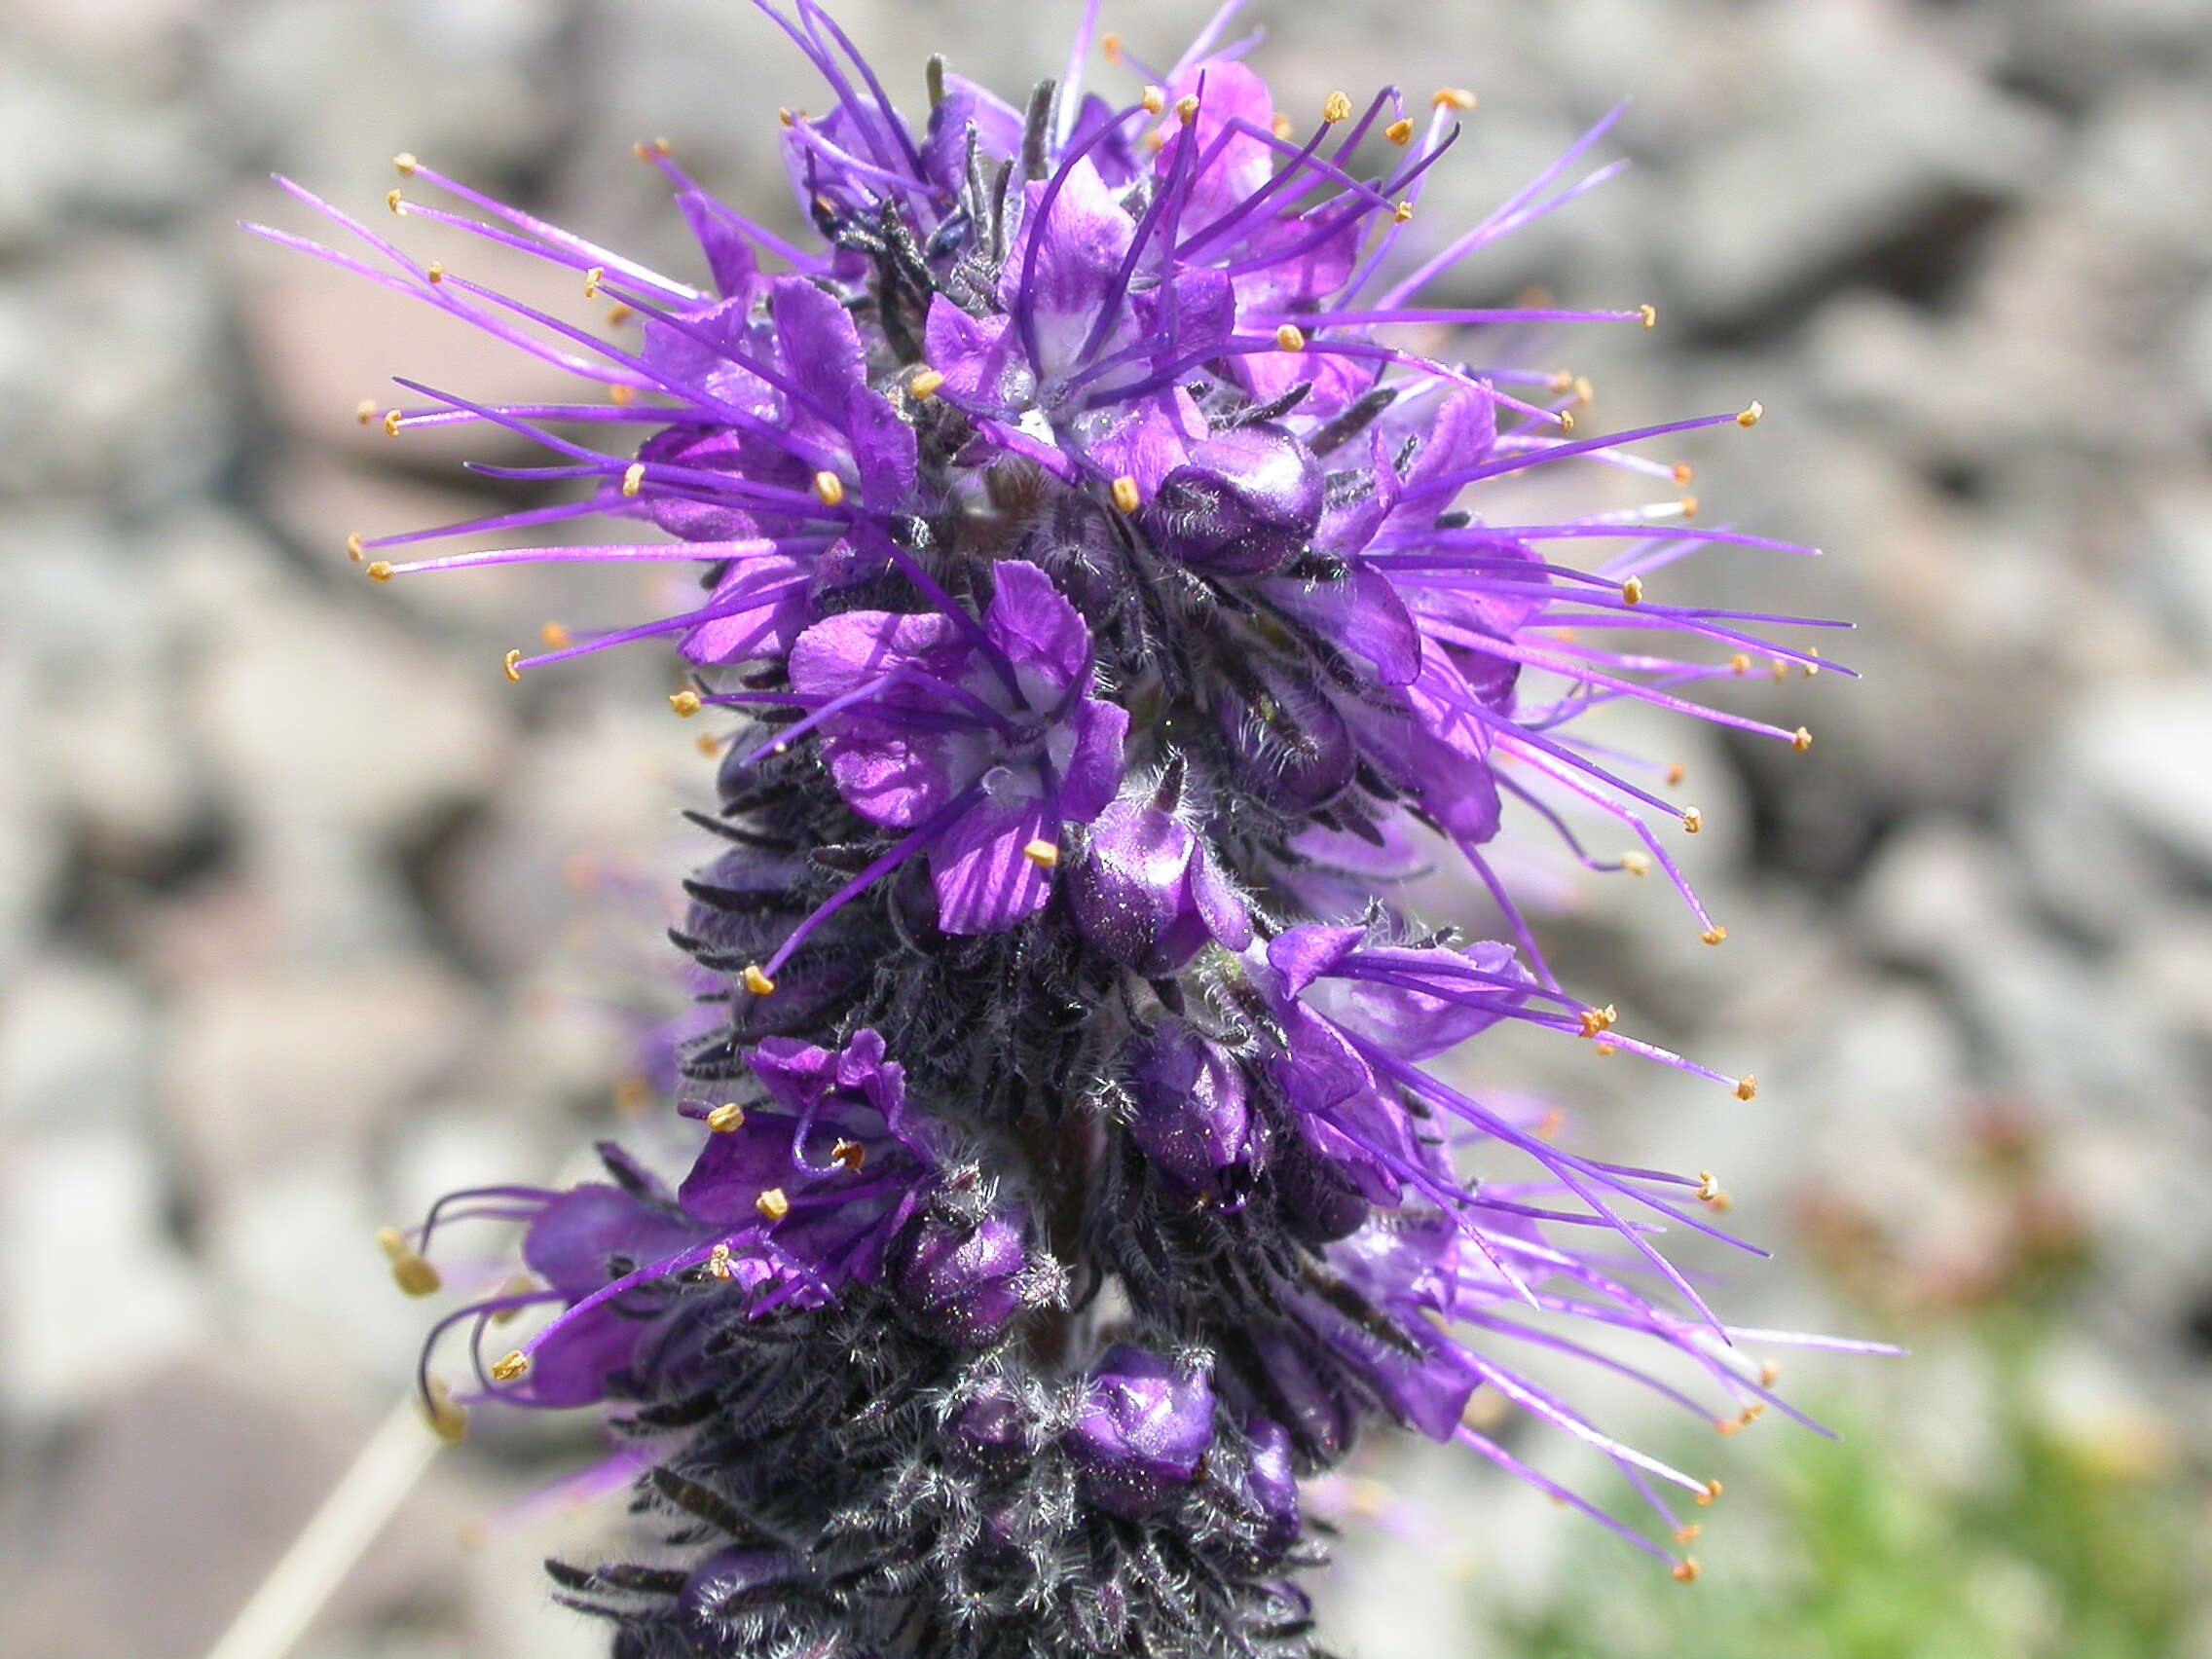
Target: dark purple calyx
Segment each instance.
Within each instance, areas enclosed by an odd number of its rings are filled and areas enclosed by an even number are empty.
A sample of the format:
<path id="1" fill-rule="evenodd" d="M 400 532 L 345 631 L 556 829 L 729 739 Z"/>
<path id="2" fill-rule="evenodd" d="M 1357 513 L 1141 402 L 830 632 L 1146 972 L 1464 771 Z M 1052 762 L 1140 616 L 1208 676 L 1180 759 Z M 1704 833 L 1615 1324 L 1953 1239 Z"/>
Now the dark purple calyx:
<path id="1" fill-rule="evenodd" d="M 1177 1022 L 1160 1026 L 1137 1047 L 1130 1073 L 1128 1134 L 1145 1156 L 1176 1184 L 1228 1209 L 1239 1208 L 1250 1194 L 1269 1142 L 1265 1124 L 1252 1109 L 1242 1069 L 1230 1054 Z"/>
<path id="2" fill-rule="evenodd" d="M 916 1219 L 899 1246 L 893 1285 L 902 1302 L 940 1337 L 971 1346 L 983 1346 L 1000 1334 L 1022 1306 L 1022 1281 L 1028 1267 L 1022 1217 L 1015 1213 L 989 1215 L 975 1224 L 931 1212 Z"/>

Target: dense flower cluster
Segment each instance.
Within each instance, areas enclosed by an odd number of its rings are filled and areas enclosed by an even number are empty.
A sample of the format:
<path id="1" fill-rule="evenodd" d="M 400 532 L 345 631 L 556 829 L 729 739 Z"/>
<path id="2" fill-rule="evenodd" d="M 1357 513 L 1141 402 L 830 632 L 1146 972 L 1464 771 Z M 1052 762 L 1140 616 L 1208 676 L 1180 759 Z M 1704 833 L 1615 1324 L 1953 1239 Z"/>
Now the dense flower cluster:
<path id="1" fill-rule="evenodd" d="M 655 144 L 713 287 L 668 278 L 401 158 L 393 212 L 445 222 L 571 271 L 637 335 L 576 325 L 409 253 L 289 184 L 368 249 L 359 257 L 271 232 L 463 319 L 608 392 L 606 403 L 489 405 L 421 385 L 387 429 L 477 423 L 528 435 L 555 463 L 489 474 L 572 483 L 573 500 L 354 546 L 373 577 L 527 561 L 670 562 L 696 568 L 698 590 L 665 616 L 507 659 L 509 677 L 629 641 L 673 642 L 692 671 L 676 712 L 728 711 L 717 859 L 695 877 L 682 943 L 706 977 L 715 1023 L 682 1056 L 698 1161 L 675 1187 L 609 1148 L 604 1184 L 462 1193 L 387 1245 L 409 1288 L 435 1289 L 434 1239 L 464 1218 L 522 1223 L 526 1280 L 452 1314 L 480 1355 L 492 1323 L 538 1309 L 533 1333 L 457 1399 L 425 1369 L 424 1393 L 449 1430 L 470 1399 L 557 1408 L 606 1401 L 645 1461 L 640 1503 L 666 1522 L 665 1559 L 557 1573 L 571 1596 L 616 1618 L 622 1655 L 1301 1655 L 1317 1651 L 1293 1571 L 1317 1557 L 1298 1489 L 1378 1419 L 1467 1445 L 1695 1575 L 1669 1485 L 1705 1503 L 1718 1487 L 1608 1437 L 1513 1354 L 1587 1358 L 1729 1426 L 1785 1403 L 1650 1236 L 1668 1223 L 1711 1234 L 1712 1178 L 1626 1167 L 1558 1147 L 1542 1112 L 1463 1092 L 1422 1064 L 1503 1020 L 1646 1056 L 1751 1096 L 1754 1087 L 1632 1039 L 1555 980 L 1488 853 L 1511 802 L 1594 868 L 1664 869 L 1717 939 L 1652 825 L 1700 826 L 1579 730 L 1592 710 L 1635 699 L 1805 747 L 1810 737 L 1687 701 L 1684 685 L 1819 656 L 1752 631 L 1788 620 L 1660 604 L 1645 579 L 1702 545 L 1786 545 L 1689 525 L 1690 503 L 1518 524 L 1493 481 L 1584 462 L 1684 482 L 1634 446 L 1666 434 L 1756 422 L 1752 407 L 1604 437 L 1575 436 L 1573 381 L 1527 364 L 1535 332 L 1563 321 L 1651 322 L 1650 312 L 1439 308 L 1423 296 L 1486 247 L 1602 178 L 1563 182 L 1602 128 L 1463 236 L 1412 252 L 1419 194 L 1473 98 L 1328 95 L 1314 123 L 1282 114 L 1219 16 L 1179 62 L 1150 70 L 1084 23 L 1069 71 L 1017 108 L 932 63 L 924 112 L 910 120 L 816 0 L 760 5 L 827 81 L 829 113 L 783 118 L 784 161 L 823 246 L 801 249 L 708 196 Z M 1661 1519 L 1660 1543 L 1523 1463 L 1478 1390 L 1599 1449 Z M 1510 943 L 1427 931 L 1389 904 L 1424 841 L 1456 846 L 1494 900 Z M 592 514 L 617 521 L 625 538 L 387 563 L 398 545 L 461 533 L 522 532 Z M 1611 862 L 1583 853 L 1569 819 L 1612 818 L 1641 848 Z M 1094 44 L 1144 83 L 1122 102 L 1081 89 Z M 1417 353 L 1440 324 L 1474 329 L 1472 360 Z M 1620 1357 L 1622 1337 L 1675 1357 L 1685 1384 Z M 1606 540 L 1619 550 L 1592 569 L 1554 556 Z"/>

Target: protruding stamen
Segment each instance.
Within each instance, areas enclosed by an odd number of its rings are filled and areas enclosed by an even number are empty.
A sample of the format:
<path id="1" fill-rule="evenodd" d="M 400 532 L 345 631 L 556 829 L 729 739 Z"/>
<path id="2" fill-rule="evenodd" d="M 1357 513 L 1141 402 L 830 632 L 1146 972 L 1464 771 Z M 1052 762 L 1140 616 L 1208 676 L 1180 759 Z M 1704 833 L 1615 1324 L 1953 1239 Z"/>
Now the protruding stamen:
<path id="1" fill-rule="evenodd" d="M 1275 111 L 1271 122 L 1271 130 L 1277 139 L 1287 141 L 1292 138 L 1295 131 L 1295 123 L 1286 112 Z"/>
<path id="2" fill-rule="evenodd" d="M 1677 761 L 1669 766 L 1665 775 L 1667 786 L 1671 788 L 1677 788 L 1686 780 L 1687 766 Z"/>
<path id="3" fill-rule="evenodd" d="M 412 176 L 420 165 L 417 157 L 411 153 L 403 151 L 393 156 L 392 164 L 397 171 L 403 176 Z"/>
<path id="4" fill-rule="evenodd" d="M 747 990 L 755 996 L 764 997 L 773 994 L 777 983 L 757 965 L 749 965 L 742 974 L 741 980 Z"/>
<path id="5" fill-rule="evenodd" d="M 387 209 L 395 216 L 404 216 L 404 203 L 403 192 L 395 187 L 387 192 L 385 199 Z"/>
<path id="6" fill-rule="evenodd" d="M 1415 130 L 1414 123 L 1409 119 L 1402 118 L 1385 129 L 1385 137 L 1393 144 L 1404 147 L 1410 144 Z"/>
<path id="7" fill-rule="evenodd" d="M 1477 105 L 1479 100 L 1474 92 L 1466 89 L 1446 87 L 1440 89 L 1432 94 L 1431 103 L 1433 108 L 1450 108 L 1463 112 L 1472 111 Z"/>
<path id="8" fill-rule="evenodd" d="M 1808 647 L 1806 655 L 1814 660 L 1803 665 L 1803 672 L 1806 678 L 1810 679 L 1818 676 L 1821 671 L 1821 665 L 1819 661 L 1820 653 L 1818 647 Z"/>
<path id="9" fill-rule="evenodd" d="M 435 285 L 444 282 L 446 273 L 442 262 L 432 259 L 425 269 L 425 277 L 430 284 Z"/>
<path id="10" fill-rule="evenodd" d="M 1754 399 L 1735 418 L 1740 427 L 1748 428 L 1754 426 L 1764 415 L 1763 404 Z"/>
<path id="11" fill-rule="evenodd" d="M 1396 224 L 1402 225 L 1410 222 L 1414 216 L 1415 208 L 1412 201 L 1408 199 L 1399 202 L 1393 211 L 1393 219 Z"/>
<path id="12" fill-rule="evenodd" d="M 1102 55 L 1108 64 L 1119 66 L 1123 59 L 1124 44 L 1122 37 L 1117 33 L 1110 32 L 1101 36 L 1099 44 Z"/>
<path id="13" fill-rule="evenodd" d="M 549 621 L 542 626 L 540 633 L 541 642 L 550 649 L 557 650 L 566 649 L 572 642 L 572 636 L 570 629 L 559 622 Z"/>
<path id="14" fill-rule="evenodd" d="M 426 1422 L 439 1439 L 449 1444 L 458 1444 L 465 1438 L 468 1419 L 467 1411 L 453 1400 L 449 1384 L 441 1378 L 432 1377 L 427 1382 L 423 1408 Z"/>
<path id="15" fill-rule="evenodd" d="M 909 394 L 918 401 L 926 402 L 935 398 L 946 383 L 946 378 L 941 372 L 926 367 L 914 376 L 908 386 Z"/>
<path id="16" fill-rule="evenodd" d="M 529 1356 L 520 1349 L 515 1349 L 502 1356 L 490 1367 L 490 1373 L 495 1382 L 505 1382 L 516 1381 L 528 1374 L 531 1362 Z"/>
<path id="17" fill-rule="evenodd" d="M 735 1270 L 729 1245 L 725 1242 L 717 1244 L 712 1251 L 706 1265 L 706 1272 L 717 1280 L 727 1282 L 735 1277 Z"/>
<path id="18" fill-rule="evenodd" d="M 1721 1496 L 1724 1489 L 1718 1480 L 1712 1480 L 1707 1483 L 1706 1491 L 1695 1497 L 1695 1501 L 1701 1506 L 1710 1506 Z"/>
<path id="19" fill-rule="evenodd" d="M 1060 850 L 1055 843 L 1039 837 L 1030 841 L 1023 849 L 1023 857 L 1041 869 L 1055 868 L 1060 859 Z"/>
<path id="20" fill-rule="evenodd" d="M 1798 754 L 1808 752 L 1812 746 L 1813 735 L 1808 727 L 1800 726 L 1792 733 L 1791 746 Z"/>
<path id="21" fill-rule="evenodd" d="M 795 127 L 797 119 L 789 107 L 779 106 L 777 116 L 780 126 L 788 130 Z"/>
<path id="22" fill-rule="evenodd" d="M 645 466 L 644 462 L 633 462 L 626 468 L 621 485 L 621 493 L 625 498 L 634 498 L 640 494 L 645 475 Z"/>
<path id="23" fill-rule="evenodd" d="M 649 141 L 641 140 L 633 145 L 633 153 L 642 161 L 650 163 L 670 155 L 673 148 L 666 137 L 657 137 Z"/>
<path id="24" fill-rule="evenodd" d="M 585 272 L 583 281 L 584 297 L 588 300 L 597 300 L 600 296 L 602 283 L 606 276 L 605 267 L 593 267 Z"/>
<path id="25" fill-rule="evenodd" d="M 1696 834 L 1702 832 L 1703 821 L 1701 810 L 1691 805 L 1682 809 L 1680 816 L 1685 833 Z"/>
<path id="26" fill-rule="evenodd" d="M 442 1280 L 436 1268 L 414 1248 L 403 1233 L 396 1229 L 387 1228 L 378 1232 L 377 1241 L 388 1258 L 394 1282 L 405 1295 L 418 1298 L 433 1295 L 441 1288 Z"/>
<path id="27" fill-rule="evenodd" d="M 1749 1101 L 1754 1098 L 1758 1091 L 1758 1082 L 1755 1076 L 1747 1075 L 1737 1083 L 1735 1089 L 1736 1097 L 1744 1101 Z"/>
<path id="28" fill-rule="evenodd" d="M 825 470 L 816 473 L 812 482 L 814 493 L 825 507 L 833 509 L 842 505 L 845 498 L 845 482 L 835 473 Z"/>
<path id="29" fill-rule="evenodd" d="M 349 556 L 351 561 L 357 563 L 361 562 L 365 556 L 362 538 L 357 532 L 349 535 L 347 545 Z"/>
<path id="30" fill-rule="evenodd" d="M 1678 503 L 1679 514 L 1685 520 L 1692 520 L 1697 517 L 1701 507 L 1700 499 L 1695 495 L 1688 495 L 1681 498 Z"/>
<path id="31" fill-rule="evenodd" d="M 1156 116 L 1163 113 L 1166 106 L 1166 97 L 1163 90 L 1156 86 L 1147 85 L 1143 90 L 1140 98 L 1140 104 L 1147 113 Z"/>
<path id="32" fill-rule="evenodd" d="M 1141 508 L 1142 500 L 1137 482 L 1134 477 L 1124 475 L 1114 479 L 1111 489 L 1113 500 L 1117 508 L 1124 514 L 1133 515 Z"/>
<path id="33" fill-rule="evenodd" d="M 1655 328 L 1657 320 L 1657 313 L 1654 306 L 1648 303 L 1641 305 L 1638 309 L 1642 326 L 1647 329 Z"/>
<path id="34" fill-rule="evenodd" d="M 1675 1530 L 1674 1536 L 1678 1545 L 1687 1545 L 1696 1541 L 1702 1534 L 1702 1525 L 1690 1522 Z"/>
<path id="35" fill-rule="evenodd" d="M 1644 589 L 1641 576 L 1631 575 L 1621 585 L 1621 595 L 1624 603 L 1630 606 L 1641 605 Z"/>
<path id="36" fill-rule="evenodd" d="M 1177 101 L 1175 108 L 1181 124 L 1188 127 L 1195 121 L 1200 106 L 1200 99 L 1195 94 L 1188 94 Z"/>
<path id="37" fill-rule="evenodd" d="M 370 580 L 381 583 L 387 582 L 392 579 L 395 573 L 395 568 L 389 561 L 379 560 L 368 563 L 363 572 Z"/>
<path id="38" fill-rule="evenodd" d="M 511 682 L 519 682 L 522 677 L 519 666 L 523 652 L 518 648 L 506 651 L 503 661 L 503 668 L 506 679 Z"/>
<path id="39" fill-rule="evenodd" d="M 744 1126 L 746 1114 L 741 1104 L 734 1102 L 726 1102 L 718 1106 L 707 1114 L 705 1121 L 711 1132 L 719 1134 L 734 1133 Z"/>
<path id="40" fill-rule="evenodd" d="M 697 691 L 687 688 L 672 694 L 668 700 L 672 709 L 680 718 L 688 719 L 698 715 L 703 705 L 702 700 Z"/>
<path id="41" fill-rule="evenodd" d="M 1275 337 L 1278 348 L 1287 352 L 1297 353 L 1305 350 L 1308 343 L 1306 335 L 1298 326 L 1286 323 L 1277 328 Z"/>
<path id="42" fill-rule="evenodd" d="M 850 1172 L 858 1172 L 865 1164 L 866 1153 L 863 1144 L 847 1139 L 840 1139 L 832 1149 L 831 1158 Z"/>
<path id="43" fill-rule="evenodd" d="M 383 419 L 382 425 L 387 436 L 396 438 L 401 430 L 402 412 L 396 409 L 387 413 Z"/>
<path id="44" fill-rule="evenodd" d="M 1555 412 L 1555 418 L 1562 433 L 1570 433 L 1574 430 L 1576 423 L 1572 413 L 1565 410 Z"/>
<path id="45" fill-rule="evenodd" d="M 608 400 L 618 408 L 628 408 L 635 404 L 638 394 L 637 388 L 624 383 L 615 383 L 608 387 Z"/>
<path id="46" fill-rule="evenodd" d="M 1676 1581 L 1686 1585 L 1693 1583 L 1698 1579 L 1700 1571 L 1699 1563 L 1693 1558 L 1685 1557 L 1672 1567 L 1672 1575 Z"/>
<path id="47" fill-rule="evenodd" d="M 1695 468 L 1689 463 L 1683 462 L 1675 464 L 1672 470 L 1673 479 L 1679 487 L 1686 487 L 1695 480 Z"/>
<path id="48" fill-rule="evenodd" d="M 779 1223 L 790 1214 L 790 1199 L 781 1188 L 771 1188 L 761 1193 L 756 1200 L 756 1210 L 766 1220 L 772 1224 Z"/>
<path id="49" fill-rule="evenodd" d="M 1726 927 L 1717 924 L 1700 934 L 1701 941 L 1710 946 L 1717 946 L 1725 942 L 1729 936 Z"/>
<path id="50" fill-rule="evenodd" d="M 1349 94 L 1340 90 L 1329 93 L 1324 103 L 1322 114 L 1323 122 L 1330 125 L 1340 124 L 1349 119 L 1353 113 L 1354 106 Z"/>
<path id="51" fill-rule="evenodd" d="M 1640 878 L 1648 876 L 1651 866 L 1649 857 L 1641 851 L 1630 851 L 1623 854 L 1620 861 L 1622 868 L 1631 876 Z"/>

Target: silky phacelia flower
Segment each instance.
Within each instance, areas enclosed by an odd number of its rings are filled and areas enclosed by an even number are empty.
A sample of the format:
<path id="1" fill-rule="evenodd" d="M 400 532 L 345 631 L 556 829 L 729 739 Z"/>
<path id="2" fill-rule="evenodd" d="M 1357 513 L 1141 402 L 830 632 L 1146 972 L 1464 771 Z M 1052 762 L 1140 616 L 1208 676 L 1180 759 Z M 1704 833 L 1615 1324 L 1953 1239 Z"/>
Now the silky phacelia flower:
<path id="1" fill-rule="evenodd" d="M 479 1405 L 603 1408 L 667 1544 L 650 1563 L 554 1568 L 566 1597 L 613 1619 L 622 1659 L 745 1654 L 880 1659 L 1317 1654 L 1298 1572 L 1320 1560 L 1298 1492 L 1380 1422 L 1470 1447 L 1694 1577 L 1670 1487 L 1708 1503 L 1719 1485 L 1627 1446 L 1571 1404 L 1554 1362 L 1586 1360 L 1732 1429 L 1782 1402 L 1748 1342 L 1816 1342 L 1724 1325 L 1655 1240 L 1670 1226 L 1717 1237 L 1715 1181 L 1608 1161 L 1557 1141 L 1558 1115 L 1431 1063 L 1508 1022 L 1675 1068 L 1751 1098 L 1755 1087 L 1634 1038 L 1553 976 L 1492 849 L 1530 826 L 1591 870 L 1666 871 L 1710 943 L 1721 939 L 1659 836 L 1703 820 L 1588 728 L 1607 704 L 1634 701 L 1797 746 L 1810 736 L 1695 700 L 1703 682 L 1821 666 L 1777 631 L 1821 624 L 1667 601 L 1663 572 L 1704 547 L 1811 551 L 1692 522 L 1687 464 L 1649 456 L 1650 441 L 1758 421 L 1759 405 L 1600 436 L 1582 430 L 1583 387 L 1533 354 L 1564 324 L 1652 324 L 1651 310 L 1483 304 L 1483 252 L 1610 173 L 1571 174 L 1612 118 L 1467 231 L 1437 235 L 1419 205 L 1473 97 L 1270 92 L 1229 38 L 1233 2 L 1172 64 L 1149 68 L 1084 13 L 1067 70 L 1014 105 L 933 61 L 917 85 L 890 91 L 818 0 L 755 0 L 827 84 L 824 112 L 782 116 L 781 154 L 811 239 L 754 222 L 695 185 L 664 143 L 641 144 L 699 244 L 698 280 L 662 275 L 403 158 L 388 204 L 567 271 L 610 318 L 524 304 L 286 185 L 366 251 L 267 232 L 479 327 L 601 395 L 519 405 L 411 383 L 386 429 L 487 425 L 542 445 L 549 464 L 478 469 L 553 488 L 556 498 L 478 521 L 353 542 L 375 579 L 504 564 L 588 562 L 691 574 L 645 615 L 507 656 L 507 678 L 624 644 L 670 645 L 687 679 L 670 703 L 714 727 L 717 841 L 676 933 L 701 1002 L 682 1050 L 679 1107 L 699 1138 L 680 1180 L 605 1146 L 606 1181 L 466 1192 L 385 1242 L 403 1287 L 430 1293 L 450 1224 L 519 1224 L 524 1274 L 450 1314 L 477 1370 L 460 1393 L 424 1362 L 424 1398 L 447 1433 Z M 1600 1451 L 1664 1529 L 1657 1539 L 1525 1461 L 1506 1408 Z M 1523 474 L 1658 480 L 1657 505 L 1531 513 Z M 1476 906 L 1455 927 L 1412 915 L 1403 883 L 1447 857 L 1465 861 Z M 522 544 L 393 564 L 396 548 L 465 533 Z M 1096 51 L 1124 75 L 1116 94 L 1085 90 Z M 1609 822 L 1634 850 L 1601 857 L 1582 838 Z M 595 516 L 611 534 L 539 542 Z"/>

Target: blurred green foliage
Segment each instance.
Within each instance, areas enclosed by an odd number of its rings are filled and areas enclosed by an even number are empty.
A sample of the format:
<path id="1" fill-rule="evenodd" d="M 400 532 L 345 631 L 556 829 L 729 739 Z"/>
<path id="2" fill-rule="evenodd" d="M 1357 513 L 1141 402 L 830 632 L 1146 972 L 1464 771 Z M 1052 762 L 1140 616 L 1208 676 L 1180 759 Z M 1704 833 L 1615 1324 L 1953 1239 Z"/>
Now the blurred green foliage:
<path id="1" fill-rule="evenodd" d="M 1706 1573 L 1689 1589 L 1599 1555 L 1618 1548 L 1600 1535 L 1581 1542 L 1562 1581 L 1575 1590 L 1547 1610 L 1510 1626 L 1505 1650 L 1536 1659 L 2180 1659 L 2189 1631 L 2202 1632 L 2206 1516 L 2187 1475 L 2157 1437 L 2122 1427 L 2088 1433 L 2061 1428 L 2037 1402 L 2036 1370 L 2048 1329 L 2018 1306 L 1973 1323 L 1993 1364 L 1994 1445 L 1972 1485 L 1956 1490 L 1912 1464 L 1878 1414 L 1832 1402 L 1824 1419 L 1845 1431 L 1841 1444 L 1778 1435 L 1754 1481 L 1740 1482 L 1748 1513 L 1708 1515 Z"/>

